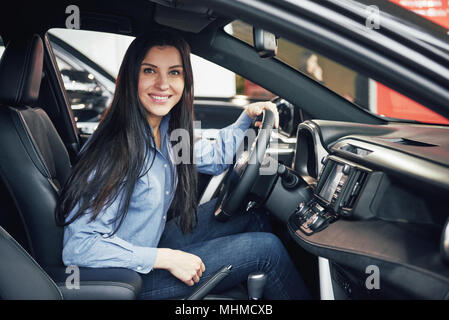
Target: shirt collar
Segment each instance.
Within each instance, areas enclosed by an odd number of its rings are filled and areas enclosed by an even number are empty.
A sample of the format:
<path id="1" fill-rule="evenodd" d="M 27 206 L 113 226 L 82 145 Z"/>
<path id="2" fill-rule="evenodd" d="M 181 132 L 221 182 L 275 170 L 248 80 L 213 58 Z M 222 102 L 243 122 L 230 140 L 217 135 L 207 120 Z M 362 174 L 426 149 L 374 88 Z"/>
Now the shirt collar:
<path id="1" fill-rule="evenodd" d="M 168 130 L 170 117 L 171 117 L 170 113 L 168 113 L 168 114 L 162 117 L 160 125 L 160 133 L 161 139 L 165 136 Z M 150 125 L 150 130 L 153 135 L 153 129 Z"/>
<path id="2" fill-rule="evenodd" d="M 168 131 L 169 123 L 169 122 L 171 115 L 169 112 L 168 114 L 163 117 L 160 124 L 160 128 L 161 138 L 165 136 Z"/>

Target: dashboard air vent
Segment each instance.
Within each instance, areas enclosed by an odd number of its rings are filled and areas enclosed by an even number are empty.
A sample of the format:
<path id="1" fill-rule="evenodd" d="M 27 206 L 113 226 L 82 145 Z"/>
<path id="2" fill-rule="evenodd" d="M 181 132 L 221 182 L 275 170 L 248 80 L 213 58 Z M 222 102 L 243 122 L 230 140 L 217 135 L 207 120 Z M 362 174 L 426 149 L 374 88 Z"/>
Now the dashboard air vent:
<path id="1" fill-rule="evenodd" d="M 353 208 L 359 194 L 367 178 L 368 174 L 369 173 L 364 171 L 358 170 L 357 169 L 354 173 L 353 179 L 351 179 L 348 192 L 345 192 L 344 197 L 342 200 L 341 205 L 346 211 L 350 210 Z"/>

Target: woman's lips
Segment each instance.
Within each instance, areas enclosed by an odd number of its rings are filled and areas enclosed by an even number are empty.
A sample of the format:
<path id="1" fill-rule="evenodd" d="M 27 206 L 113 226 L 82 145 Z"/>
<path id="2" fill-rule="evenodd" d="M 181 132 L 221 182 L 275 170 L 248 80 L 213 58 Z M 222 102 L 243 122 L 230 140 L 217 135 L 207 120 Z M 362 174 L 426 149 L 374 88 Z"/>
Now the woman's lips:
<path id="1" fill-rule="evenodd" d="M 148 95 L 152 101 L 153 102 L 159 104 L 163 104 L 167 102 L 170 99 L 171 95 L 164 95 L 148 94 Z"/>

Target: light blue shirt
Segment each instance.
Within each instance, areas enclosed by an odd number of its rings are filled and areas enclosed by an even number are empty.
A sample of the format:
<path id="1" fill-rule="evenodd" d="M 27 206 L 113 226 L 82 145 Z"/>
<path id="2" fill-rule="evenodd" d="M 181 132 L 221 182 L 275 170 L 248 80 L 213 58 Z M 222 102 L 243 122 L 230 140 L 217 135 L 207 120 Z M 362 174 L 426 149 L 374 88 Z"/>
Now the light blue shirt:
<path id="1" fill-rule="evenodd" d="M 158 244 L 165 227 L 168 209 L 174 196 L 174 191 L 177 183 L 176 170 L 173 159 L 173 152 L 168 131 L 169 114 L 162 119 L 160 126 L 161 140 L 161 150 L 157 149 L 155 158 L 151 169 L 137 181 L 131 200 L 128 212 L 121 226 L 113 236 L 109 237 L 115 229 L 116 225 L 113 221 L 116 216 L 120 200 L 120 195 L 107 209 L 103 209 L 94 221 L 89 222 L 90 214 L 85 214 L 64 228 L 63 252 L 62 257 L 65 265 L 76 265 L 82 267 L 121 267 L 131 269 L 140 273 L 148 273 L 152 270 L 156 257 Z M 194 143 L 194 161 L 199 172 L 216 175 L 227 169 L 232 162 L 234 156 L 244 137 L 245 133 L 253 121 L 244 110 L 235 123 L 218 131 L 217 140 L 213 141 L 201 138 Z M 77 207 L 68 215 L 67 220 L 77 211 Z"/>

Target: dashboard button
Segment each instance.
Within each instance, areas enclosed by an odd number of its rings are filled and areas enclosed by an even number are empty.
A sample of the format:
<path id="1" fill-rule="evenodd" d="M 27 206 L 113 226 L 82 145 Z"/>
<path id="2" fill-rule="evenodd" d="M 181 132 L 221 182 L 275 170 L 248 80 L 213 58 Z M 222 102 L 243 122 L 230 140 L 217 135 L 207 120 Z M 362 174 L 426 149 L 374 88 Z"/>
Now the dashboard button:
<path id="1" fill-rule="evenodd" d="M 355 182 L 357 183 L 355 184 L 351 193 L 351 196 L 357 195 L 361 187 L 359 182 Z"/>
<path id="2" fill-rule="evenodd" d="M 323 225 L 326 221 L 326 219 L 320 216 L 317 216 L 317 218 L 313 220 L 315 221 L 308 227 L 312 230 L 315 231 L 319 229 L 319 228 L 323 226 Z"/>

